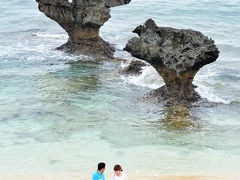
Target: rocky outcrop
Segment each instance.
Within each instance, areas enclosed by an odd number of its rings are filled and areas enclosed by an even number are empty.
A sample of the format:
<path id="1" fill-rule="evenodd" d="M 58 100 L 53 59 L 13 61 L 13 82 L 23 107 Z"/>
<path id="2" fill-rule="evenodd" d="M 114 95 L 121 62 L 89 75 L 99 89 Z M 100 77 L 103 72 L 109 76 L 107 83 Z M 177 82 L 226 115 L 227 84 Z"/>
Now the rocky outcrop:
<path id="1" fill-rule="evenodd" d="M 139 75 L 141 74 L 143 69 L 142 68 L 146 66 L 147 66 L 147 64 L 141 61 L 137 60 L 132 60 L 129 66 L 125 67 L 122 71 L 122 73 L 132 75 Z"/>
<path id="2" fill-rule="evenodd" d="M 214 62 L 219 57 L 219 52 L 217 48 L 214 44 L 214 41 L 205 36 L 200 32 L 192 30 L 175 29 L 168 27 L 157 27 L 155 23 L 151 18 L 145 22 L 145 25 L 138 26 L 133 32 L 138 34 L 140 37 L 135 37 L 129 40 L 125 48 L 126 51 L 130 52 L 132 56 L 146 61 L 154 67 L 163 79 L 165 83 L 165 86 L 151 92 L 146 96 L 155 98 L 159 101 L 166 101 L 171 103 L 180 102 L 196 102 L 200 97 L 194 89 L 192 82 L 197 72 L 205 65 Z"/>
<path id="3" fill-rule="evenodd" d="M 102 25 L 111 17 L 109 8 L 126 4 L 127 4 L 132 0 L 74 0 L 70 1 L 66 0 L 36 0 L 39 5 L 39 10 L 45 14 L 48 17 L 55 21 L 68 33 L 69 37 L 68 42 L 57 49 L 67 50 L 65 51 L 76 54 L 83 54 L 87 55 L 111 58 L 113 57 L 114 48 L 108 43 L 103 40 L 99 35 L 99 30 Z"/>

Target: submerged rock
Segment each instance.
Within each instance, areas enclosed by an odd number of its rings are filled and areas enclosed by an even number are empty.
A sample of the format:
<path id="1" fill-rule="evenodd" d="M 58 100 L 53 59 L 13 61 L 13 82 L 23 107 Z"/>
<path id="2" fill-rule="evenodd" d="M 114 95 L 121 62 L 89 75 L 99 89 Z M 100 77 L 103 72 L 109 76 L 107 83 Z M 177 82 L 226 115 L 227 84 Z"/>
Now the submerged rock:
<path id="1" fill-rule="evenodd" d="M 112 58 L 113 56 L 114 48 L 108 43 L 103 40 L 99 35 L 99 30 L 102 25 L 111 17 L 109 8 L 126 4 L 127 4 L 132 0 L 73 0 L 69 2 L 68 0 L 36 0 L 39 5 L 39 10 L 42 12 L 48 17 L 55 21 L 68 33 L 69 37 L 68 42 L 57 49 L 65 50 L 70 53 L 78 54 L 82 54 L 94 56 Z"/>
<path id="2" fill-rule="evenodd" d="M 133 32 L 138 34 L 140 37 L 135 37 L 129 40 L 125 48 L 126 51 L 130 52 L 132 56 L 146 61 L 154 67 L 163 79 L 165 83 L 165 85 L 147 94 L 148 97 L 157 99 L 157 101 L 166 101 L 171 104 L 186 102 L 196 102 L 200 97 L 194 89 L 192 82 L 197 72 L 205 65 L 214 62 L 219 57 L 219 52 L 217 48 L 214 44 L 214 41 L 205 36 L 200 32 L 192 30 L 176 29 L 168 27 L 157 27 L 155 23 L 151 18 L 145 22 L 145 25 L 138 26 Z"/>
<path id="3" fill-rule="evenodd" d="M 160 122 L 164 123 L 164 126 L 169 129 L 174 130 L 178 130 L 192 128 L 200 128 L 201 126 L 200 122 L 194 117 L 191 114 L 191 108 L 187 107 L 183 105 L 178 105 L 176 106 L 171 106 L 166 108 L 165 111 L 166 115 L 164 119 Z"/>
<path id="4" fill-rule="evenodd" d="M 137 60 L 132 60 L 129 66 L 125 67 L 122 71 L 122 73 L 126 74 L 135 75 L 139 75 L 141 74 L 143 69 L 142 68 L 146 66 L 147 66 L 147 64 L 141 61 Z"/>

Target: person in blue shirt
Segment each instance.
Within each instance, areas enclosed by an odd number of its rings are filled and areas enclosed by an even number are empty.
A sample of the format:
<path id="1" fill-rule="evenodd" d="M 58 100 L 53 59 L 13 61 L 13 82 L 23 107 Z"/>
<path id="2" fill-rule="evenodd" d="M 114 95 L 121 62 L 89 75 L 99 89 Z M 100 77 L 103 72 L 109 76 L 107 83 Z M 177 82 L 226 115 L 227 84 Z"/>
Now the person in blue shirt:
<path id="1" fill-rule="evenodd" d="M 93 174 L 92 179 L 93 180 L 105 180 L 104 174 L 105 168 L 105 163 L 102 162 L 98 164 L 98 168 L 96 172 Z"/>

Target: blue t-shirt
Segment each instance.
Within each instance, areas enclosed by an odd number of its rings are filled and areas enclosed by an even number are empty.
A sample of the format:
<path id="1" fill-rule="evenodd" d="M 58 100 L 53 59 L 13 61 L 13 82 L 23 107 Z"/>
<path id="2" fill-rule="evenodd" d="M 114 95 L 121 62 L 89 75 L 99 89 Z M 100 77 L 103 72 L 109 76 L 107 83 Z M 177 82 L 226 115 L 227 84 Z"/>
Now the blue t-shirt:
<path id="1" fill-rule="evenodd" d="M 98 170 L 93 174 L 92 179 L 93 180 L 105 180 L 104 173 L 100 174 L 98 171 Z"/>

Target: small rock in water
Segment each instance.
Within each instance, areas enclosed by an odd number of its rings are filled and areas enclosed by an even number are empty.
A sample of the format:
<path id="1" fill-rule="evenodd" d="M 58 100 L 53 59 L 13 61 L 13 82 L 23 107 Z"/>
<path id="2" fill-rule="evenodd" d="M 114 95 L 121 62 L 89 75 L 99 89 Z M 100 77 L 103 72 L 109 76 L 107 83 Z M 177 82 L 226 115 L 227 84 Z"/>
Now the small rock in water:
<path id="1" fill-rule="evenodd" d="M 122 73 L 127 74 L 133 75 L 137 75 L 141 74 L 143 69 L 141 68 L 149 65 L 147 65 L 147 64 L 141 61 L 136 60 L 132 60 L 129 66 L 125 67 L 122 71 Z"/>

